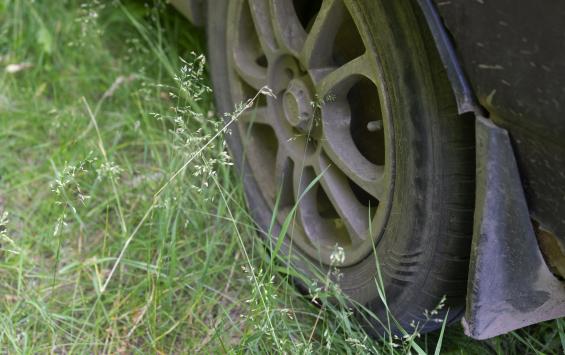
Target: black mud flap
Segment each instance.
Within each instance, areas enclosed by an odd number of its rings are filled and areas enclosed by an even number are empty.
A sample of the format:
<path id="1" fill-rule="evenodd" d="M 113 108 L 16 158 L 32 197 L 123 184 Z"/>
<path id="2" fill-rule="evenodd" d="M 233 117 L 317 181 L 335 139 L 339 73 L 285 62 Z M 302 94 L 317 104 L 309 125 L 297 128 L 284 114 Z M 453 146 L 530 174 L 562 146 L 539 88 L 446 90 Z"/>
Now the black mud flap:
<path id="1" fill-rule="evenodd" d="M 477 156 L 477 176 L 475 220 L 468 288 L 466 313 L 462 321 L 466 334 L 476 339 L 486 339 L 539 322 L 565 316 L 565 284 L 557 279 L 549 270 L 540 251 L 530 218 L 515 158 L 507 131 L 492 124 L 489 120 L 479 117 L 476 122 Z"/>

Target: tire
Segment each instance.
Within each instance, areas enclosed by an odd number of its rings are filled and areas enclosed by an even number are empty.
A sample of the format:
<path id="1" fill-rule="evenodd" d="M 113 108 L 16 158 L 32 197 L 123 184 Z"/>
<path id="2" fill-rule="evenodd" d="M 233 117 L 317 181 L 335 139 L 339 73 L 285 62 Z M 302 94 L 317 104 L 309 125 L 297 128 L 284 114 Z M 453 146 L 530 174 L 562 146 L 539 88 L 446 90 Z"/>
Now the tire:
<path id="1" fill-rule="evenodd" d="M 387 198 L 379 201 L 378 209 L 382 208 L 379 233 L 370 236 L 374 246 L 367 253 L 339 268 L 343 277 L 338 280 L 340 288 L 354 301 L 363 305 L 381 319 L 386 319 L 387 312 L 379 295 L 376 280 L 381 279 L 389 310 L 398 323 L 391 325 L 393 333 L 400 333 L 402 327 L 410 333 L 413 322 L 419 323 L 420 332 L 434 331 L 442 325 L 426 318 L 425 312 L 434 309 L 445 296 L 445 306 L 435 318 L 443 319 L 449 309 L 447 318 L 450 323 L 459 318 L 464 308 L 474 209 L 474 123 L 458 116 L 452 91 L 429 32 L 416 5 L 406 0 L 344 0 L 343 7 L 352 19 L 367 52 L 372 52 L 379 79 L 375 86 L 379 92 L 373 100 L 379 102 L 390 121 L 385 121 L 385 137 Z M 239 23 L 232 10 L 240 1 L 215 0 L 209 2 L 207 31 L 211 74 L 217 107 L 220 112 L 231 112 L 240 99 L 234 89 L 234 78 L 237 74 L 233 64 L 231 48 L 238 50 L 232 36 L 233 26 Z M 242 177 L 249 209 L 259 228 L 267 231 L 271 223 L 273 207 L 262 186 L 263 174 L 270 174 L 270 168 L 253 167 L 252 157 L 247 157 L 244 130 L 233 129 L 227 138 L 231 153 Z M 313 262 L 324 275 L 330 266 L 327 262 L 293 244 L 293 237 L 286 237 L 281 252 L 298 256 L 290 263 L 308 277 L 313 277 L 307 265 Z M 372 334 L 383 334 L 387 327 L 372 319 L 369 323 Z"/>

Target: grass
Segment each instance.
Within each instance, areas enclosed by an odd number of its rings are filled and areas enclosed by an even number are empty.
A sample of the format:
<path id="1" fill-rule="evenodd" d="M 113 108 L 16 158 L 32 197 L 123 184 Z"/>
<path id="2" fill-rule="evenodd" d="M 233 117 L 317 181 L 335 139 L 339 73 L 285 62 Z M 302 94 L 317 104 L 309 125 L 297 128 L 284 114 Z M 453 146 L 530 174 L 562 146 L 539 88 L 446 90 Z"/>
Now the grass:
<path id="1" fill-rule="evenodd" d="M 435 352 L 438 342 L 446 353 L 562 353 L 563 320 L 548 322 L 487 341 L 477 342 L 465 337 L 459 325 L 447 327 L 443 334 L 415 335 L 402 339 L 370 340 L 346 308 L 327 304 L 320 308 L 299 295 L 287 278 L 291 272 L 271 263 L 244 205 L 241 186 L 225 152 L 223 122 L 214 113 L 203 60 L 205 49 L 202 31 L 192 27 L 174 11 L 160 2 L 145 5 L 140 1 L 54 1 L 0 0 L 0 215 L 7 213 L 0 221 L 0 353 L 190 353 L 197 352 L 378 353 Z M 339 291 L 322 287 L 318 289 L 318 298 L 339 297 Z"/>

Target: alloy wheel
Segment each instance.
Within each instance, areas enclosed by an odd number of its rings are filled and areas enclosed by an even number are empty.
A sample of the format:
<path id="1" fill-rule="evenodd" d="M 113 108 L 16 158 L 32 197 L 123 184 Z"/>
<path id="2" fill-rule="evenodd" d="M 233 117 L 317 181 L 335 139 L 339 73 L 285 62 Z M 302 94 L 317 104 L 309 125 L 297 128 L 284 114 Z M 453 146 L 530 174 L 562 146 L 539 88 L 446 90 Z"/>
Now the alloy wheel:
<path id="1" fill-rule="evenodd" d="M 244 102 L 266 85 L 277 97 L 265 97 L 258 101 L 256 107 L 239 117 L 238 128 L 245 143 L 245 158 L 266 202 L 275 211 L 277 220 L 281 225 L 296 205 L 294 220 L 289 232 L 290 240 L 307 255 L 326 264 L 332 263 L 331 256 L 337 244 L 345 250 L 344 266 L 355 264 L 368 255 L 384 230 L 390 207 L 394 165 L 392 123 L 389 107 L 390 99 L 382 82 L 377 54 L 368 41 L 369 34 L 352 2 L 336 0 L 313 2 L 282 0 L 240 0 L 230 2 L 229 15 L 233 19 L 228 30 L 228 61 L 230 68 L 230 85 L 236 101 Z"/>

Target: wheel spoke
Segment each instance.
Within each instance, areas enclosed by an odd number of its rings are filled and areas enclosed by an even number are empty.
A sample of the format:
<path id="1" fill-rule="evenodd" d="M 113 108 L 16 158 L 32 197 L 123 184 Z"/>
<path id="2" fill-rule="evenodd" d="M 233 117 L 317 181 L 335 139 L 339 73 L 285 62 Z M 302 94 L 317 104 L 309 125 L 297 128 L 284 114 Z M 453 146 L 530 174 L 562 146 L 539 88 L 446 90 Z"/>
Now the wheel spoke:
<path id="1" fill-rule="evenodd" d="M 271 11 L 274 33 L 281 47 L 285 49 L 292 54 L 296 56 L 298 55 L 304 43 L 306 37 L 306 33 L 301 24 L 295 11 L 292 1 L 288 0 L 272 0 L 271 5 Z"/>
<path id="2" fill-rule="evenodd" d="M 248 0 L 251 13 L 255 29 L 264 53 L 268 57 L 276 51 L 276 41 L 270 19 L 270 15 L 269 0 Z"/>
<path id="3" fill-rule="evenodd" d="M 364 206 L 358 201 L 351 188 L 347 178 L 338 168 L 333 165 L 321 154 L 316 169 L 316 173 L 321 174 L 320 182 L 333 206 L 336 211 L 342 219 L 349 233 L 351 243 L 355 245 L 362 242 L 367 239 L 370 221 L 368 207 Z"/>
<path id="4" fill-rule="evenodd" d="M 241 17 L 239 22 L 234 24 L 233 30 L 235 42 L 232 48 L 232 58 L 235 70 L 242 80 L 256 90 L 260 89 L 267 84 L 267 67 L 259 65 L 259 59 L 265 54 L 261 43 L 262 31 L 258 29 L 254 23 L 254 17 L 251 13 L 251 7 L 242 1 L 238 9 Z M 257 15 L 258 20 L 260 15 Z"/>
<path id="5" fill-rule="evenodd" d="M 239 51 L 235 49 L 234 54 L 234 60 L 236 72 L 240 76 L 242 80 L 254 89 L 258 91 L 262 89 L 267 83 L 267 69 L 257 65 L 254 61 L 250 56 Z"/>
<path id="6" fill-rule="evenodd" d="M 296 215 L 310 243 L 319 246 L 323 239 L 335 235 L 335 230 L 330 221 L 321 218 L 318 212 L 317 201 L 316 194 L 320 187 L 318 183 L 305 193 L 305 191 L 315 178 L 313 170 L 309 168 L 305 169 L 296 163 L 294 168 L 293 181 L 295 200 L 298 205 Z"/>
<path id="7" fill-rule="evenodd" d="M 345 10 L 342 1 L 338 0 L 329 0 L 323 2 L 322 6 L 309 32 L 304 41 L 300 56 L 307 68 L 317 68 L 326 66 L 330 63 L 333 46 L 333 40 L 339 28 L 338 24 L 340 23 Z"/>
<path id="8" fill-rule="evenodd" d="M 264 106 L 254 107 L 247 110 L 242 113 L 239 117 L 239 121 L 251 124 L 266 124 L 271 125 L 271 122 L 269 120 L 268 108 Z"/>
<path id="9" fill-rule="evenodd" d="M 316 79 L 318 93 L 321 97 L 325 97 L 329 94 L 341 95 L 346 94 L 353 85 L 359 80 L 360 76 L 364 76 L 374 81 L 375 79 L 373 74 L 371 71 L 371 63 L 367 54 L 364 54 L 338 67 L 339 68 L 331 69 L 326 68 L 313 72 L 315 81 Z"/>
<path id="10" fill-rule="evenodd" d="M 350 114 L 348 106 L 341 102 L 334 102 L 325 105 L 322 109 L 323 137 L 321 142 L 323 150 L 329 159 L 353 181 L 372 196 L 380 200 L 384 197 L 385 189 L 383 185 L 384 175 L 384 167 L 372 163 L 363 156 L 356 147 L 350 132 L 349 120 Z"/>

